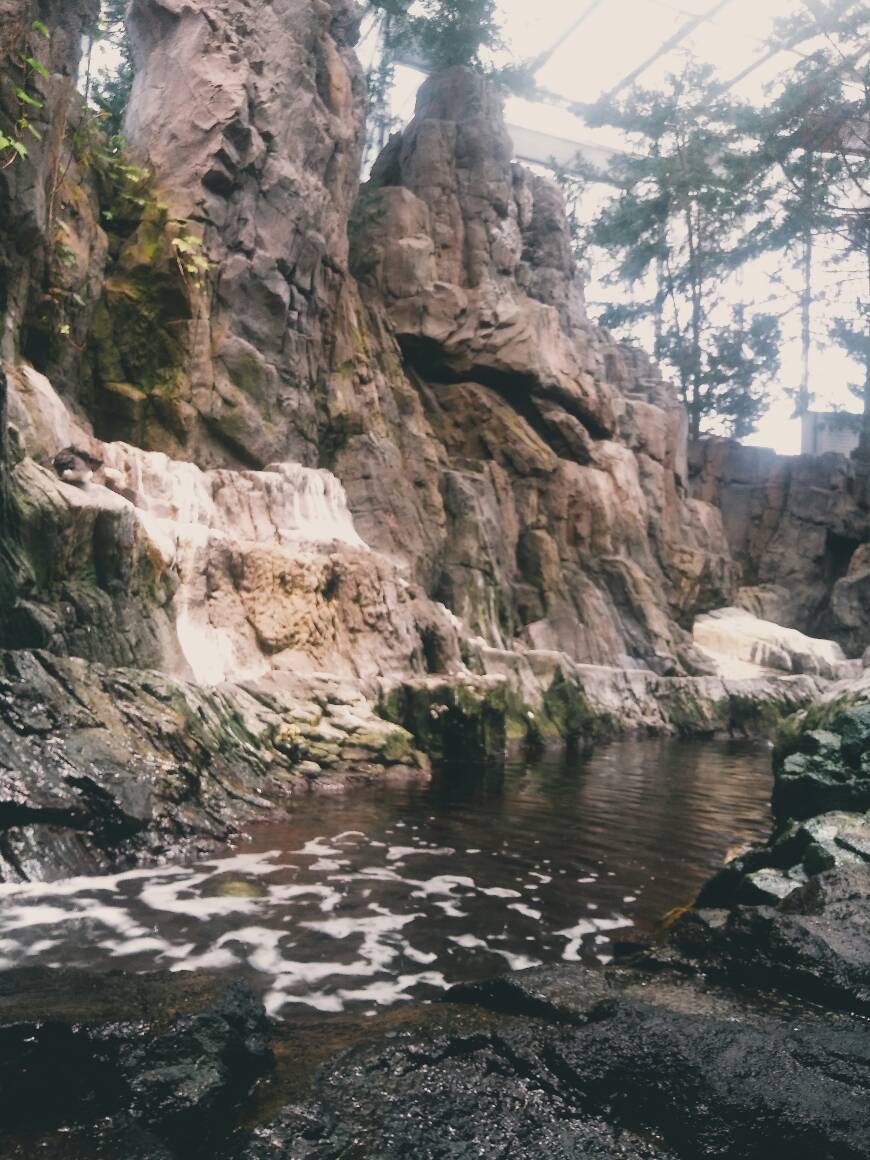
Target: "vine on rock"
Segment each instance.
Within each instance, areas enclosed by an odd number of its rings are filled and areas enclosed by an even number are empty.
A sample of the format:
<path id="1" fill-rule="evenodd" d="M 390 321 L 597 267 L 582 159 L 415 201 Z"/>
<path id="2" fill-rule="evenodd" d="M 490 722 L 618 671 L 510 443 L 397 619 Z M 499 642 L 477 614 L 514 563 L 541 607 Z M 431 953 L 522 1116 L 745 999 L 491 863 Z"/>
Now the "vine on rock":
<path id="1" fill-rule="evenodd" d="M 50 75 L 48 69 L 36 59 L 35 55 L 28 51 L 26 32 L 22 29 L 18 34 L 18 44 L 10 55 L 21 75 L 13 84 L 13 95 L 19 109 L 11 133 L 0 130 L 0 168 L 7 168 L 29 154 L 25 139 L 27 135 L 38 141 L 42 140 L 42 133 L 32 122 L 33 110 L 41 111 L 45 103 L 35 90 L 34 78 L 38 76 L 48 79 Z M 45 40 L 50 39 L 50 31 L 43 21 L 35 20 L 31 26 L 32 31 Z"/>

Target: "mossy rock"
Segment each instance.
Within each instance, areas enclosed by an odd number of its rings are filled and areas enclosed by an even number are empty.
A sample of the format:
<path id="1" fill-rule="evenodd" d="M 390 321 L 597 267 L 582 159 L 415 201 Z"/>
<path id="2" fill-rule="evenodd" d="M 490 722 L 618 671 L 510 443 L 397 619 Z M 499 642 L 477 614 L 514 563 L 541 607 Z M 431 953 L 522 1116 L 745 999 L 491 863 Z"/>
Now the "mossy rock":
<path id="1" fill-rule="evenodd" d="M 403 726 L 414 738 L 416 745 L 436 761 L 455 762 L 464 761 L 471 762 L 502 758 L 506 752 L 508 740 L 508 722 L 511 706 L 509 692 L 504 683 L 411 681 L 396 687 L 383 701 L 381 711 L 387 719 Z"/>

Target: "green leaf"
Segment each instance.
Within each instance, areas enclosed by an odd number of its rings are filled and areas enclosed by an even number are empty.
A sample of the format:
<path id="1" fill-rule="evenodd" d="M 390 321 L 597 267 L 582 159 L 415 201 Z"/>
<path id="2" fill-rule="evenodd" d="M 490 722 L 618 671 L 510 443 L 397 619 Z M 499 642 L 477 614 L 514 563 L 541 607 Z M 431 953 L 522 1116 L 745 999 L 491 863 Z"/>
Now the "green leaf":
<path id="1" fill-rule="evenodd" d="M 37 19 L 32 22 L 32 28 L 41 35 L 46 38 L 50 38 L 50 31 L 46 24 L 42 21 Z"/>
<path id="2" fill-rule="evenodd" d="M 36 73 L 45 78 L 49 78 L 50 74 L 47 68 L 40 63 L 35 58 L 26 56 L 22 58 L 23 62 Z"/>
<path id="3" fill-rule="evenodd" d="M 37 140 L 40 141 L 43 139 L 42 133 L 35 128 L 28 120 L 25 125 L 26 130 Z"/>
<path id="4" fill-rule="evenodd" d="M 45 104 L 40 100 L 31 96 L 22 87 L 16 87 L 15 91 L 15 95 L 19 101 L 33 108 L 42 109 Z"/>

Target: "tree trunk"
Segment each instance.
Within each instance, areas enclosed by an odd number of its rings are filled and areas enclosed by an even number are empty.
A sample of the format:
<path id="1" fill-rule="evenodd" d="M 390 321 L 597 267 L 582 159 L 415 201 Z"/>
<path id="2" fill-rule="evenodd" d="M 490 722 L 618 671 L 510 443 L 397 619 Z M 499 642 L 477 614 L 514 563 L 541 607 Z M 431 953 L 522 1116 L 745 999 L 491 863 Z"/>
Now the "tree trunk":
<path id="1" fill-rule="evenodd" d="M 864 348 L 864 366 L 865 372 L 863 394 L 863 417 L 862 432 L 859 444 L 858 454 L 862 459 L 870 460 L 870 229 L 866 233 L 865 255 L 867 270 L 868 309 L 867 318 L 867 341 Z"/>
<path id="2" fill-rule="evenodd" d="M 797 415 L 802 418 L 806 415 L 810 407 L 810 361 L 812 332 L 811 327 L 811 319 L 813 300 L 813 240 L 812 221 L 813 179 L 814 175 L 813 164 L 814 155 L 811 150 L 806 150 L 805 155 L 803 196 L 805 221 L 803 237 L 801 305 L 801 377 L 797 405 Z"/>

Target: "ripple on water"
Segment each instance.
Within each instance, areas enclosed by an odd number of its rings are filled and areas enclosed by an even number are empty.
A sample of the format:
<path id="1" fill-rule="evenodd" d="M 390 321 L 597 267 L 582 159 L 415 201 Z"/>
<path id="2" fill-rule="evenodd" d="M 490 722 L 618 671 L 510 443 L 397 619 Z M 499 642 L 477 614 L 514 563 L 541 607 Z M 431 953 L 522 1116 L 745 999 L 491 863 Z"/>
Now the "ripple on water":
<path id="1" fill-rule="evenodd" d="M 348 796 L 304 799 L 290 823 L 258 829 L 248 847 L 189 866 L 174 866 L 49 883 L 0 886 L 0 966 L 39 962 L 55 965 L 243 972 L 258 984 L 273 1015 L 295 1004 L 333 1013 L 355 1004 L 367 1009 L 436 995 L 455 982 L 556 961 L 610 961 L 613 933 L 634 927 L 645 934 L 670 907 L 688 902 L 731 844 L 760 837 L 768 826 L 769 754 L 750 743 L 694 743 L 650 740 L 615 743 L 584 757 L 559 757 L 493 771 L 450 771 L 429 786 L 382 787 Z"/>

